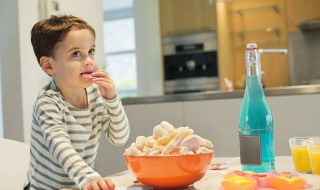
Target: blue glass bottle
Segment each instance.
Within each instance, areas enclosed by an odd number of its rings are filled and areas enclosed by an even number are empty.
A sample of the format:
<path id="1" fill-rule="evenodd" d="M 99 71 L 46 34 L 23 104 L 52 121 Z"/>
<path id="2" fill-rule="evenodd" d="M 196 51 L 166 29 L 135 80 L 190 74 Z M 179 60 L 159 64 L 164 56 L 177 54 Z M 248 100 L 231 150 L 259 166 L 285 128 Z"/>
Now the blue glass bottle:
<path id="1" fill-rule="evenodd" d="M 273 118 L 261 84 L 260 73 L 260 59 L 256 43 L 249 43 L 246 48 L 246 70 L 247 68 L 246 87 L 244 97 L 241 107 L 238 123 L 240 146 L 240 154 L 242 169 L 246 171 L 250 171 L 260 173 L 264 173 L 275 169 L 274 160 L 275 160 L 274 147 L 273 122 Z"/>

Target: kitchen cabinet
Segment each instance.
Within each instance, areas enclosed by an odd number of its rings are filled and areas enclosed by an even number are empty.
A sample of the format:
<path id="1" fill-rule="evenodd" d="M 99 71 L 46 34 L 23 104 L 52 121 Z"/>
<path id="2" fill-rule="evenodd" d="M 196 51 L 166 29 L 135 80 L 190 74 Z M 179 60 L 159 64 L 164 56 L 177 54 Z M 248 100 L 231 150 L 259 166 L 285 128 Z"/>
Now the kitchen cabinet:
<path id="1" fill-rule="evenodd" d="M 239 152 L 238 129 L 237 124 L 242 98 L 227 98 L 225 99 L 213 99 L 186 101 L 155 103 L 124 104 L 124 108 L 127 114 L 130 125 L 130 137 L 128 141 L 125 145 L 120 147 L 114 146 L 107 142 L 103 136 L 102 136 L 97 157 L 95 164 L 95 168 L 101 175 L 105 176 L 125 170 L 127 168 L 123 159 L 124 150 L 130 146 L 135 140 L 137 136 L 142 136 L 151 135 L 154 126 L 165 120 L 177 127 L 184 126 L 188 126 L 193 129 L 195 134 L 212 141 L 214 145 L 215 156 L 219 157 L 224 156 L 239 156 Z M 268 103 L 273 114 L 274 122 L 274 135 L 277 156 L 284 155 L 290 155 L 290 151 L 288 141 L 289 138 L 295 136 L 309 136 L 313 134 L 320 134 L 320 117 L 318 116 L 320 112 L 320 94 L 307 94 L 303 95 L 267 96 Z"/>
<path id="2" fill-rule="evenodd" d="M 215 155 L 218 156 L 239 156 L 238 122 L 238 118 L 242 100 L 242 98 L 237 98 L 235 99 L 205 100 L 201 101 L 188 101 L 184 103 L 185 124 L 195 130 L 195 133 L 212 141 L 214 145 Z M 276 155 L 290 155 L 290 150 L 288 140 L 290 137 L 299 136 L 309 136 L 313 134 L 319 134 L 320 130 L 318 127 L 320 123 L 320 119 L 316 113 L 319 113 L 320 109 L 320 101 L 318 101 L 320 94 L 313 94 L 309 95 L 287 96 L 278 96 L 266 97 L 273 115 L 274 123 L 274 135 Z M 303 114 L 304 118 L 300 118 Z"/>
<path id="3" fill-rule="evenodd" d="M 320 13 L 319 9 L 320 5 L 320 1 L 318 0 L 302 0 L 304 1 L 298 0 L 286 0 L 287 6 L 287 16 L 288 28 L 288 32 L 300 32 L 299 28 L 296 26 L 302 22 L 308 20 L 315 19 L 319 19 L 320 17 Z"/>
<path id="4" fill-rule="evenodd" d="M 180 34 L 197 32 L 202 31 L 216 31 L 216 3 L 209 3 L 208 0 L 159 0 L 160 10 L 160 19 L 161 35 L 164 36 Z"/>
<path id="5" fill-rule="evenodd" d="M 285 0 L 266 0 L 262 1 L 246 0 L 234 1 L 225 3 L 225 6 L 218 8 L 218 41 L 227 43 L 219 43 L 219 56 L 220 80 L 226 77 L 234 81 L 234 85 L 238 81 L 246 76 L 245 59 L 245 44 L 254 42 L 258 44 L 258 48 L 267 49 L 287 49 L 287 36 L 286 19 Z M 269 53 L 261 55 L 261 69 L 265 74 L 265 86 L 270 87 L 289 86 L 289 74 L 288 55 Z M 228 57 L 229 64 L 225 60 Z M 225 21 L 223 23 L 220 19 Z"/>
<path id="6" fill-rule="evenodd" d="M 236 98 L 238 99 L 213 100 L 195 101 L 191 101 L 185 102 L 184 106 L 185 124 L 189 126 L 194 130 L 196 134 L 213 142 L 214 146 L 215 155 L 218 156 L 228 155 L 229 156 L 239 156 L 239 145 L 237 124 L 239 111 L 241 106 L 242 98 Z"/>
<path id="7" fill-rule="evenodd" d="M 159 124 L 163 121 L 170 121 L 171 124 L 175 126 L 182 126 L 184 123 L 183 106 L 183 102 L 173 102 L 171 103 L 150 103 L 134 105 L 128 105 L 124 106 L 127 115 L 130 123 L 130 125 L 137 126 L 141 126 L 140 130 L 141 129 L 145 128 L 147 126 L 151 128 L 148 131 L 144 130 L 140 132 L 143 132 L 139 135 L 151 135 L 152 133 L 153 127 Z"/>
<path id="8" fill-rule="evenodd" d="M 285 6 L 284 0 L 269 0 L 267 1 L 244 1 L 240 4 L 234 3 L 230 13 L 233 28 L 232 33 L 234 41 L 236 79 L 240 78 L 246 74 L 244 58 L 245 45 L 250 42 L 255 42 L 258 44 L 258 48 L 282 48 L 287 49 L 287 33 L 286 29 Z M 289 76 L 288 55 L 269 53 L 261 55 L 261 69 L 265 74 L 265 87 L 276 87 L 289 85 Z"/>

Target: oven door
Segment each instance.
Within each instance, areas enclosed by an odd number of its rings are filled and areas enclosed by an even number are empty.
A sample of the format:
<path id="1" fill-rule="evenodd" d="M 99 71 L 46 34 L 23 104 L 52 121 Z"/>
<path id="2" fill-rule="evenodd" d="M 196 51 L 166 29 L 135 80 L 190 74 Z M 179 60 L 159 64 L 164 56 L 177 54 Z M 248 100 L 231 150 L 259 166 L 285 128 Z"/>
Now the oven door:
<path id="1" fill-rule="evenodd" d="M 217 55 L 217 51 L 199 51 L 195 52 L 183 53 L 177 54 L 164 56 L 165 78 L 165 94 L 179 93 L 196 92 L 212 90 L 218 90 L 219 88 L 218 72 Z"/>

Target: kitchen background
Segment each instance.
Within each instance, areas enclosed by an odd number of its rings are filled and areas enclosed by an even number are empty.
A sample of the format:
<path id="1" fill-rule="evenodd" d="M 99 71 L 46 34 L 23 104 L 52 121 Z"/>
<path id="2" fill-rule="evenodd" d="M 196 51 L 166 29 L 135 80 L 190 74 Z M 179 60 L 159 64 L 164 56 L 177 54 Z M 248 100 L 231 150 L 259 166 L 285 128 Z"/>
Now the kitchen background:
<path id="1" fill-rule="evenodd" d="M 136 42 L 130 30 L 126 29 L 125 35 L 131 38 L 123 38 L 119 32 L 109 32 L 106 26 L 105 37 L 118 35 L 124 43 L 119 44 L 131 44 L 129 50 L 131 54 L 129 59 L 118 60 L 113 63 L 111 58 L 107 56 L 107 66 L 117 65 L 121 62 L 131 66 L 128 70 L 133 69 L 126 78 L 122 68 L 119 67 L 118 74 L 114 74 L 122 84 L 118 84 L 123 97 L 128 96 L 140 96 L 161 95 L 165 93 L 174 93 L 221 89 L 226 90 L 225 79 L 232 81 L 236 90 L 244 88 L 245 79 L 244 58 L 244 48 L 246 43 L 254 41 L 258 43 L 260 48 L 278 48 L 289 49 L 289 54 L 262 54 L 262 70 L 266 88 L 274 87 L 317 83 L 319 74 L 317 54 L 315 53 L 319 43 L 319 20 L 313 30 L 308 30 L 302 25 L 314 19 L 320 18 L 319 14 L 316 8 L 320 1 L 311 1 L 305 2 L 298 0 L 274 0 L 270 1 L 262 0 L 257 1 L 247 0 L 230 1 L 225 3 L 202 0 L 198 1 L 190 0 L 161 0 L 158 5 L 159 11 L 159 18 L 149 16 L 148 20 L 152 20 L 160 26 L 160 43 L 158 37 L 150 40 L 151 46 L 156 48 L 154 52 L 159 51 L 159 42 L 161 47 L 160 58 L 160 68 L 153 68 L 150 63 L 159 63 L 159 52 L 146 64 L 140 64 L 147 60 L 134 50 L 141 51 L 147 46 L 140 46 L 139 33 L 147 31 L 139 31 L 140 26 L 135 28 Z M 130 18 L 125 12 L 136 6 L 138 1 L 110 1 L 106 3 L 105 15 L 122 15 L 128 20 L 133 22 L 130 27 L 139 26 L 139 20 L 144 17 L 137 17 L 133 14 Z M 155 80 L 149 83 L 146 79 L 153 79 L 157 77 L 162 80 L 159 85 Z M 146 73 L 156 73 L 156 77 L 144 78 Z M 153 25 L 152 34 L 158 33 L 158 26 Z M 113 40 L 114 43 L 106 42 L 106 46 L 120 42 Z M 117 5 L 111 10 L 107 8 L 112 4 Z M 203 37 L 211 32 L 211 39 Z M 216 62 L 212 62 L 212 56 L 217 56 Z M 180 49 L 184 47 L 188 48 L 186 52 Z M 190 51 L 191 46 L 195 47 L 194 51 Z M 216 73 L 209 71 L 213 67 Z M 109 71 L 116 71 L 115 67 Z M 146 69 L 151 67 L 154 71 Z M 117 22 L 118 17 L 112 22 Z M 135 75 L 141 71 L 142 74 Z"/>
<path id="2" fill-rule="evenodd" d="M 34 23 L 50 14 L 63 12 L 84 18 L 96 29 L 97 37 L 97 62 L 101 68 L 106 67 L 115 80 L 121 96 L 162 96 L 165 92 L 165 83 L 164 46 L 167 38 L 178 37 L 187 37 L 191 34 L 216 33 L 216 43 L 210 50 L 216 50 L 217 56 L 217 73 L 219 89 L 226 90 L 224 78 L 231 80 L 236 88 L 243 88 L 244 64 L 244 44 L 252 40 L 257 41 L 260 48 L 284 48 L 289 49 L 289 55 L 277 54 L 266 54 L 262 56 L 262 70 L 264 71 L 266 88 L 282 86 L 318 83 L 319 70 L 319 30 L 305 30 L 304 22 L 320 17 L 320 13 L 317 9 L 320 5 L 320 0 L 244 0 L 224 1 L 220 0 L 216 3 L 212 0 L 120 0 L 70 0 L 66 1 L 58 0 L 0 0 L 0 21 L 1 25 L 0 36 L 1 93 L 0 136 L 28 143 L 30 138 L 30 128 L 32 108 L 35 99 L 41 87 L 50 80 L 39 67 L 33 52 L 30 41 L 30 31 Z M 221 108 L 233 104 L 228 100 L 215 106 Z M 157 111 L 168 112 L 166 103 Z M 170 114 L 173 122 L 181 115 Z M 311 112 L 309 121 L 313 121 L 313 114 L 318 112 Z M 235 116 L 239 109 L 230 109 Z M 223 118 L 231 112 L 226 112 L 219 117 Z M 238 100 L 233 106 L 240 106 Z M 203 44 L 203 48 L 202 50 L 206 50 L 207 45 Z M 191 65 L 198 64 L 188 60 Z M 201 65 L 202 69 L 209 67 Z M 184 107 L 177 103 L 179 108 Z M 149 113 L 155 110 L 150 108 Z M 139 132 L 135 129 L 134 134 Z M 315 101 L 316 97 L 310 100 Z"/>

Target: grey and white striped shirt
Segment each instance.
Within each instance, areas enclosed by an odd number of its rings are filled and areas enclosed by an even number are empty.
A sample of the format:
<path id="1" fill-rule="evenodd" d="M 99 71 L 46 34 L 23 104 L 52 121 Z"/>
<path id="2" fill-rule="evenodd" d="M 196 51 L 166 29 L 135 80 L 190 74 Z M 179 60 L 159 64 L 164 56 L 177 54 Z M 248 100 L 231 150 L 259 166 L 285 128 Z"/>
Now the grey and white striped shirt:
<path id="1" fill-rule="evenodd" d="M 112 100 L 107 100 L 102 97 L 97 86 L 93 85 L 87 89 L 88 103 L 88 109 L 82 109 L 76 108 L 67 102 L 60 93 L 53 81 L 41 90 L 33 108 L 33 113 L 31 137 L 31 150 L 30 165 L 27 180 L 31 184 L 30 189 L 59 189 L 63 188 L 76 189 L 81 189 L 84 184 L 89 180 L 100 177 L 93 169 L 101 134 L 101 130 L 113 145 L 122 145 L 128 140 L 129 134 L 129 124 L 119 97 Z"/>

